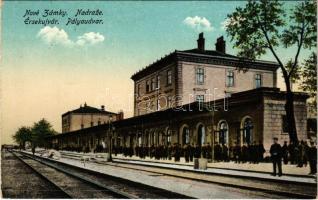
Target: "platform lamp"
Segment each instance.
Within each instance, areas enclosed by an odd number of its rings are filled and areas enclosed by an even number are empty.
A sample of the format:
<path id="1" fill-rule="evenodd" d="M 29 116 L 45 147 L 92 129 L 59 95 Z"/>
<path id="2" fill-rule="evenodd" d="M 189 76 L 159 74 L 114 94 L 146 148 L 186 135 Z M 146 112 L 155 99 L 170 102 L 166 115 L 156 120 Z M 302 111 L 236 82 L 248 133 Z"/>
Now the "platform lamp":
<path id="1" fill-rule="evenodd" d="M 115 131 L 115 127 L 113 125 L 112 127 L 110 137 L 110 157 L 109 161 L 112 161 L 112 157 L 113 143 L 113 136 Z"/>
<path id="2" fill-rule="evenodd" d="M 112 150 L 111 144 L 112 144 L 111 140 L 112 136 L 111 138 L 113 126 L 112 125 L 112 121 L 113 119 L 111 114 L 109 118 L 109 122 L 108 125 L 109 123 L 108 138 L 107 136 L 108 140 L 108 161 L 112 161 L 112 154 L 111 150 Z"/>

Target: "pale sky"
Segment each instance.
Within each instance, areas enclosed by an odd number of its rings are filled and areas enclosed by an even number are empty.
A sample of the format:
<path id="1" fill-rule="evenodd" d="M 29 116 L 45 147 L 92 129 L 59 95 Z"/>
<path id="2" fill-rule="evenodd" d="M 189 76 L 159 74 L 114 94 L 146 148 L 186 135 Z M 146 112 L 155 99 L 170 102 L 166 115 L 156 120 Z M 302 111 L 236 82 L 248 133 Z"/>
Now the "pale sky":
<path id="1" fill-rule="evenodd" d="M 133 81 L 129 78 L 135 72 L 176 49 L 181 50 L 196 48 L 196 40 L 200 31 L 205 32 L 206 44 L 206 49 L 214 49 L 214 44 L 217 37 L 224 35 L 227 42 L 227 53 L 236 54 L 222 26 L 227 14 L 232 13 L 236 6 L 244 5 L 244 1 L 176 2 L 161 1 L 157 2 L 119 2 L 95 1 L 91 2 L 77 1 L 69 2 L 33 1 L 29 2 L 25 1 L 21 2 L 5 1 L 2 6 L 1 59 L 1 143 L 11 143 L 13 134 L 21 126 L 30 126 L 42 118 L 46 118 L 53 126 L 56 131 L 61 132 L 61 115 L 66 112 L 77 108 L 86 101 L 89 106 L 99 107 L 104 104 L 108 111 L 117 112 L 122 109 L 127 117 L 131 117 L 133 112 Z M 26 25 L 24 15 L 28 9 L 42 11 L 46 9 L 63 10 L 67 11 L 67 17 L 57 16 L 61 24 L 48 26 L 38 25 Z M 104 14 L 98 18 L 103 20 L 103 24 L 97 25 L 74 25 L 66 26 L 67 19 L 75 14 L 78 9 L 100 9 Z M 292 50 L 278 52 L 287 59 Z M 272 55 L 265 55 L 262 59 L 273 60 Z M 283 86 L 281 75 L 279 75 L 279 86 Z M 286 8 L 296 2 L 286 2 Z"/>

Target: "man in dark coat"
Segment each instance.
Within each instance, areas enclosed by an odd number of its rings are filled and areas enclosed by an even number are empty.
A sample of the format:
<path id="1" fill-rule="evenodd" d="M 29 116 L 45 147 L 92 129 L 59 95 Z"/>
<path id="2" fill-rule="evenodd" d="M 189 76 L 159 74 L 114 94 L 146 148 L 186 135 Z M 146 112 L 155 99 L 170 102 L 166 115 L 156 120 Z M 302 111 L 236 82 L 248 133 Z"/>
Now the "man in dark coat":
<path id="1" fill-rule="evenodd" d="M 190 162 L 193 162 L 194 153 L 195 149 L 194 151 L 194 145 L 192 144 L 193 145 L 189 144 L 189 154 Z"/>
<path id="2" fill-rule="evenodd" d="M 262 162 L 264 159 L 264 153 L 266 152 L 263 144 L 262 141 L 259 141 L 258 148 L 258 162 Z"/>
<path id="3" fill-rule="evenodd" d="M 310 148 L 307 142 L 308 141 L 304 141 L 304 154 L 303 163 L 305 166 L 306 168 L 308 163 L 308 158 L 309 148 Z"/>
<path id="4" fill-rule="evenodd" d="M 235 162 L 236 163 L 240 163 L 241 159 L 241 148 L 240 146 L 236 141 L 235 144 L 233 148 L 233 154 Z"/>
<path id="5" fill-rule="evenodd" d="M 200 158 L 201 156 L 201 148 L 197 145 L 195 145 L 194 150 L 194 157 L 196 158 Z"/>
<path id="6" fill-rule="evenodd" d="M 201 147 L 202 155 L 203 158 L 206 158 L 206 152 L 207 154 L 206 146 L 204 143 Z"/>
<path id="7" fill-rule="evenodd" d="M 175 151 L 174 155 L 175 153 L 175 162 L 179 162 L 180 161 L 181 151 L 181 150 L 178 143 L 177 145 L 176 143 L 175 148 L 174 153 Z"/>
<path id="8" fill-rule="evenodd" d="M 287 141 L 284 141 L 284 146 L 283 144 L 282 151 L 283 161 L 285 165 L 288 164 L 288 150 Z"/>
<path id="9" fill-rule="evenodd" d="M 188 164 L 190 155 L 190 149 L 189 144 L 185 144 L 183 148 L 184 155 L 185 159 L 185 163 L 186 161 Z"/>
<path id="10" fill-rule="evenodd" d="M 223 144 L 222 147 L 222 157 L 224 162 L 229 162 L 229 156 L 228 151 L 229 153 L 228 148 L 226 144 Z"/>
<path id="11" fill-rule="evenodd" d="M 289 156 L 290 164 L 295 164 L 295 158 L 296 160 L 295 155 L 295 146 L 290 140 L 288 147 Z"/>
<path id="12" fill-rule="evenodd" d="M 250 163 L 252 163 L 257 164 L 258 162 L 258 150 L 256 142 L 255 141 L 251 144 L 253 145 L 249 145 L 249 155 Z"/>
<path id="13" fill-rule="evenodd" d="M 153 158 L 155 154 L 155 148 L 153 143 L 150 148 L 150 158 Z"/>
<path id="14" fill-rule="evenodd" d="M 167 148 L 167 152 L 168 160 L 171 160 L 172 158 L 172 148 L 170 143 Z"/>
<path id="15" fill-rule="evenodd" d="M 308 158 L 310 166 L 310 173 L 308 174 L 316 174 L 317 172 L 317 149 L 314 142 L 313 141 L 310 143 L 311 145 L 308 150 Z"/>
<path id="16" fill-rule="evenodd" d="M 212 159 L 212 148 L 210 144 L 211 143 L 207 143 L 206 149 L 207 153 L 207 158 L 210 162 Z"/>
<path id="17" fill-rule="evenodd" d="M 222 157 L 221 155 L 222 153 L 222 148 L 217 142 L 214 148 L 214 159 L 217 161 L 221 161 Z"/>
<path id="18" fill-rule="evenodd" d="M 273 165 L 273 176 L 276 176 L 276 168 L 278 168 L 278 176 L 282 176 L 282 161 L 281 163 L 282 157 L 282 148 L 280 144 L 278 144 L 278 138 L 275 137 L 274 140 L 274 144 L 272 144 L 270 150 L 271 158 Z"/>
<path id="19" fill-rule="evenodd" d="M 297 160 L 298 162 L 297 167 L 303 167 L 304 163 L 305 151 L 304 141 L 302 139 L 298 146 Z"/>
<path id="20" fill-rule="evenodd" d="M 242 147 L 241 155 L 241 159 L 243 163 L 246 163 L 248 160 L 249 155 L 247 154 L 249 154 L 248 149 L 247 143 L 244 143 Z"/>

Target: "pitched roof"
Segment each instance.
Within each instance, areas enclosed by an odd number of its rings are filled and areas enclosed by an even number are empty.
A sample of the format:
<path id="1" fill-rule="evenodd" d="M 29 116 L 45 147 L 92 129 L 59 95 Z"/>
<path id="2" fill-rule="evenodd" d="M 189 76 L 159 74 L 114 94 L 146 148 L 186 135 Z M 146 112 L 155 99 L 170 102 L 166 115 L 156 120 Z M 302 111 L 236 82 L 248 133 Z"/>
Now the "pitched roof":
<path id="1" fill-rule="evenodd" d="M 213 50 L 202 50 L 195 48 L 196 49 L 182 50 L 184 51 L 176 50 L 174 51 L 151 64 L 143 68 L 131 76 L 131 80 L 137 80 L 156 71 L 157 70 L 162 68 L 172 63 L 179 61 L 193 62 L 200 63 L 219 65 L 233 66 L 236 67 L 243 66 L 247 68 L 259 69 L 272 71 L 276 71 L 279 67 L 278 63 L 270 61 L 258 60 L 253 61 L 244 59 L 234 55 L 228 54 Z"/>
<path id="2" fill-rule="evenodd" d="M 103 110 L 93 107 L 85 105 L 77 109 L 70 111 L 67 112 L 62 115 L 63 116 L 64 116 L 71 113 L 82 114 L 117 114 L 115 113 Z"/>
<path id="3" fill-rule="evenodd" d="M 182 52 L 190 53 L 201 54 L 215 56 L 223 57 L 234 58 L 239 58 L 236 56 L 232 55 L 221 52 L 214 50 L 205 50 L 203 51 L 196 48 L 194 49 L 192 49 L 181 51 Z"/>

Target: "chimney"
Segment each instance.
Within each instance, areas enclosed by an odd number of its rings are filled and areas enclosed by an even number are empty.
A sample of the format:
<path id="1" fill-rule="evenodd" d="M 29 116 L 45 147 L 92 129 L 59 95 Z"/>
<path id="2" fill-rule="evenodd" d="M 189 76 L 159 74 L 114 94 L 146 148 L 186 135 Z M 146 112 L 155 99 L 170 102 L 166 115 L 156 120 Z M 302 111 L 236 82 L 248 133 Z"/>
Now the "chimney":
<path id="1" fill-rule="evenodd" d="M 203 34 L 203 32 L 199 34 L 199 37 L 197 41 L 197 49 L 201 50 L 199 51 L 204 51 L 205 49 L 205 40 Z"/>
<path id="2" fill-rule="evenodd" d="M 121 109 L 116 116 L 117 120 L 123 120 L 124 118 L 124 113 Z"/>
<path id="3" fill-rule="evenodd" d="M 224 40 L 223 36 L 222 36 L 218 38 L 217 39 L 215 46 L 216 51 L 224 53 L 226 52 L 226 44 Z"/>
<path id="4" fill-rule="evenodd" d="M 87 105 L 85 101 L 84 106 L 85 108 Z"/>
<path id="5" fill-rule="evenodd" d="M 101 105 L 101 111 L 105 111 L 105 106 L 103 105 Z"/>

